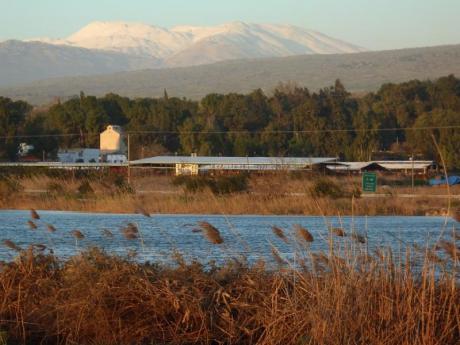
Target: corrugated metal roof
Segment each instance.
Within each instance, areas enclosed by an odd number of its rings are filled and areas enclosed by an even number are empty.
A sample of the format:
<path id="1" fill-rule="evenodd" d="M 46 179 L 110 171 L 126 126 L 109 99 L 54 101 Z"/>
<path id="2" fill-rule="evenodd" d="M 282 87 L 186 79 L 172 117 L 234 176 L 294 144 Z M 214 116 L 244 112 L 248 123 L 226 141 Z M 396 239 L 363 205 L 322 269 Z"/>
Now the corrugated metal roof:
<path id="1" fill-rule="evenodd" d="M 331 170 L 342 171 L 360 171 L 374 164 L 379 166 L 387 170 L 407 170 L 412 169 L 418 170 L 425 169 L 435 164 L 434 161 L 412 161 L 381 161 L 359 162 L 339 162 L 335 165 L 328 165 L 327 168 Z"/>
<path id="2" fill-rule="evenodd" d="M 215 165 L 204 165 L 199 167 L 200 171 L 221 170 L 247 170 L 254 171 L 252 170 L 265 171 L 271 171 L 280 170 L 278 171 L 287 170 L 302 170 L 306 165 L 255 165 L 251 164 L 239 165 L 234 164 L 232 165 L 227 165 L 217 164 Z"/>
<path id="3" fill-rule="evenodd" d="M 368 167 L 375 164 L 379 164 L 375 162 L 338 162 L 338 164 L 336 165 L 328 165 L 327 168 L 331 170 L 342 170 L 359 171 Z"/>
<path id="4" fill-rule="evenodd" d="M 376 161 L 376 163 L 389 170 L 408 170 L 413 169 L 418 170 L 425 169 L 435 164 L 433 161 Z"/>
<path id="5" fill-rule="evenodd" d="M 304 157 L 300 158 L 288 157 L 230 157 L 194 156 L 157 156 L 155 157 L 147 158 L 130 162 L 133 165 L 145 165 L 152 164 L 161 165 L 184 164 L 213 165 L 239 165 L 243 166 L 252 165 L 269 165 L 286 166 L 291 165 L 306 166 L 318 164 L 335 162 L 337 158 L 320 158 L 316 157 L 314 158 Z"/>

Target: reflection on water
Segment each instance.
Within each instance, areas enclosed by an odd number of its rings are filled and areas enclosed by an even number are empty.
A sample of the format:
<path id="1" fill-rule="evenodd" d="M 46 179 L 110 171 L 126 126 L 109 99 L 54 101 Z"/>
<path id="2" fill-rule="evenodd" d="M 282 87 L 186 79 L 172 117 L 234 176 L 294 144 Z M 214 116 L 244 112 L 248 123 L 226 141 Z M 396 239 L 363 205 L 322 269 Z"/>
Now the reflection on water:
<path id="1" fill-rule="evenodd" d="M 188 260 L 198 260 L 205 263 L 214 260 L 219 262 L 231 256 L 244 254 L 251 263 L 260 258 L 271 261 L 271 244 L 275 245 L 283 257 L 292 259 L 293 245 L 282 241 L 272 233 L 272 226 L 277 226 L 284 230 L 287 236 L 294 236 L 293 224 L 299 224 L 308 229 L 315 239 L 308 249 L 312 251 L 327 250 L 329 234 L 328 228 L 334 227 L 343 228 L 347 234 L 354 232 L 367 236 L 367 243 L 359 245 L 364 251 L 379 246 L 391 246 L 395 253 L 408 245 L 417 244 L 424 247 L 428 243 L 434 243 L 441 235 L 452 230 L 456 223 L 450 219 L 445 227 L 445 219 L 441 217 L 325 217 L 273 216 L 229 216 L 189 215 L 160 215 L 149 218 L 139 215 L 124 215 L 39 211 L 40 219 L 34 221 L 38 228 L 34 230 L 29 227 L 30 211 L 0 211 L 0 240 L 8 239 L 24 248 L 32 244 L 44 244 L 51 248 L 58 257 L 65 258 L 71 256 L 85 248 L 97 246 L 110 253 L 126 256 L 136 254 L 139 261 L 168 262 L 174 250 L 178 250 Z M 199 221 L 207 221 L 219 229 L 224 240 L 224 244 L 219 246 L 210 244 L 197 229 Z M 127 240 L 120 230 L 130 223 L 136 224 L 140 231 L 140 238 L 136 240 Z M 0 246 L 0 260 L 11 260 L 17 254 L 4 246 Z M 84 239 L 77 239 L 70 233 L 74 230 L 79 230 L 84 235 Z M 350 241 L 349 235 L 345 239 L 335 238 L 337 246 L 344 245 L 343 241 Z"/>

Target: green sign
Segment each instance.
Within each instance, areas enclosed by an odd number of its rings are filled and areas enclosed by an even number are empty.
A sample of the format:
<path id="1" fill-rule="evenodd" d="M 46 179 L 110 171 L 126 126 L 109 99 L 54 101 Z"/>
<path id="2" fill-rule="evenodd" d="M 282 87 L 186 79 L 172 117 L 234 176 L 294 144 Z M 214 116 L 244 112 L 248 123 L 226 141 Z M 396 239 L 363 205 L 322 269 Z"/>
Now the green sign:
<path id="1" fill-rule="evenodd" d="M 362 188 L 363 192 L 370 192 L 375 193 L 377 189 L 377 175 L 376 173 L 365 172 L 362 176 Z"/>

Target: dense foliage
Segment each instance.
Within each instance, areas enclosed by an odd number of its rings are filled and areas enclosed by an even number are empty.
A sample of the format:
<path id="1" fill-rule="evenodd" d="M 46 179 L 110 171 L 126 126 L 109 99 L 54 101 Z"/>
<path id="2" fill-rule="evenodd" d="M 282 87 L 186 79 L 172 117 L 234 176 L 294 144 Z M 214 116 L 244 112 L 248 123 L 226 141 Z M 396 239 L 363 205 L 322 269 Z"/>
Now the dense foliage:
<path id="1" fill-rule="evenodd" d="M 23 102 L 14 102 L 6 98 L 0 98 L 0 136 L 5 144 L 0 146 L 0 154 L 2 159 L 14 159 L 17 143 L 26 141 L 34 146 L 40 154 L 44 151 L 51 157 L 59 147 L 93 147 L 98 145 L 99 133 L 107 124 L 123 125 L 131 134 L 132 157 L 163 153 L 189 154 L 195 152 L 201 155 L 233 155 L 240 156 L 269 155 L 292 156 L 336 156 L 348 160 L 372 160 L 372 152 L 387 151 L 401 152 L 407 156 L 414 154 L 429 159 L 437 159 L 438 154 L 433 143 L 433 135 L 439 144 L 449 169 L 460 168 L 460 130 L 455 128 L 441 129 L 410 130 L 415 127 L 460 126 L 460 80 L 451 75 L 435 81 L 414 81 L 398 84 L 384 84 L 378 92 L 359 97 L 349 94 L 339 80 L 331 87 L 315 92 L 292 85 L 280 85 L 270 97 L 258 89 L 247 95 L 234 93 L 208 95 L 198 102 L 174 97 L 150 98 L 131 99 L 112 94 L 99 98 L 82 94 L 78 97 L 45 109 L 35 109 Z M 14 135 L 60 134 L 56 137 L 10 138 Z M 395 128 L 391 130 L 378 131 L 383 128 Z"/>

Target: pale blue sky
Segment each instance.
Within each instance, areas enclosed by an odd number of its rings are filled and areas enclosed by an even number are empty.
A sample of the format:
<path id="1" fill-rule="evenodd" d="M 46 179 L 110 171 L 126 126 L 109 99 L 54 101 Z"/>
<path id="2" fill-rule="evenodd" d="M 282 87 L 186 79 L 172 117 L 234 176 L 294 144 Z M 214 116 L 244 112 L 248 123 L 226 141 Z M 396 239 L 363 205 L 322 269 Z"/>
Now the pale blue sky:
<path id="1" fill-rule="evenodd" d="M 211 0 L 48 0 L 0 0 L 0 40 L 44 37 L 61 38 L 69 35 L 90 22 L 97 20 L 116 20 L 142 22 L 167 27 L 178 25 L 213 25 L 236 20 L 249 22 L 268 23 L 289 23 L 318 31 L 373 50 L 460 43 L 459 19 L 460 15 L 460 0 L 231 0 L 227 1 Z"/>

